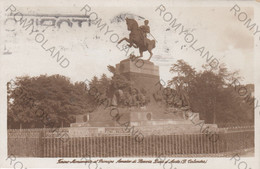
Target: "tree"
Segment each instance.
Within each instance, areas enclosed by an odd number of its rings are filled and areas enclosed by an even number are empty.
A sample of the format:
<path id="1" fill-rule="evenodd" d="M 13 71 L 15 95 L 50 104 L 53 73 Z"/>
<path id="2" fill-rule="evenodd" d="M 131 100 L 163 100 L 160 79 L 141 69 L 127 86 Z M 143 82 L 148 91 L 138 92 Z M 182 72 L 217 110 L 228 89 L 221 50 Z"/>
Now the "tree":
<path id="1" fill-rule="evenodd" d="M 170 86 L 174 89 L 183 91 L 188 97 L 190 105 L 192 111 L 197 112 L 200 114 L 201 119 L 205 120 L 208 123 L 215 123 L 219 124 L 228 123 L 253 123 L 253 106 L 248 105 L 244 103 L 243 98 L 239 97 L 234 88 L 230 85 L 234 79 L 240 79 L 238 71 L 230 72 L 223 63 L 218 70 L 212 70 L 209 65 L 203 65 L 203 70 L 199 72 L 196 72 L 195 69 L 182 60 L 178 60 L 176 64 L 171 67 L 170 72 L 175 73 L 175 76 L 169 81 L 168 86 Z"/>
<path id="2" fill-rule="evenodd" d="M 190 82 L 194 81 L 195 75 L 196 77 L 196 72 L 194 68 L 193 68 L 184 61 L 179 59 L 175 65 L 174 63 L 170 69 L 170 72 L 176 75 L 176 76 L 172 78 L 173 79 L 169 81 L 168 84 L 169 87 L 173 87 L 175 90 L 176 95 L 179 99 L 181 106 L 190 106 L 189 95 L 192 83 Z M 176 103 L 172 104 L 175 105 L 176 105 Z M 174 100 L 173 101 L 174 103 Z"/>
<path id="3" fill-rule="evenodd" d="M 43 75 L 36 77 L 31 77 L 25 76 L 16 78 L 12 83 L 8 83 L 8 118 L 9 122 L 18 122 L 23 124 L 28 127 L 43 127 L 46 123 L 47 117 L 54 123 L 59 126 L 63 123 L 69 124 L 73 119 L 73 115 L 78 114 L 82 114 L 88 106 L 87 92 L 85 92 L 85 87 L 83 83 L 77 83 L 75 84 L 71 83 L 69 79 L 63 76 L 57 75 L 50 76 Z M 43 114 L 44 118 L 39 118 L 39 114 Z"/>
<path id="4" fill-rule="evenodd" d="M 178 60 L 176 64 L 173 64 L 171 68 L 170 67 L 170 72 L 173 73 L 177 74 L 177 76 L 173 77 L 172 80 L 168 81 L 169 85 L 175 85 L 176 82 L 181 83 L 183 83 L 184 86 L 188 86 L 190 83 L 194 78 L 196 74 L 196 72 L 194 68 L 193 68 L 188 64 L 184 61 L 182 60 Z"/>

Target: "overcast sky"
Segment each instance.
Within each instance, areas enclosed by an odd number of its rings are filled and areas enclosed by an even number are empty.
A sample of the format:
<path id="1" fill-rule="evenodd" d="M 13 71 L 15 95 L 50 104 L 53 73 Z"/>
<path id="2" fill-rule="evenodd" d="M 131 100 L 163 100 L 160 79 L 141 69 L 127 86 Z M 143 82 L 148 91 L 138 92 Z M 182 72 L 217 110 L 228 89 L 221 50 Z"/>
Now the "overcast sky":
<path id="1" fill-rule="evenodd" d="M 48 28 L 42 33 L 48 41 L 44 47 L 53 47 L 60 49 L 60 53 L 70 61 L 70 65 L 64 69 L 50 56 L 50 52 L 45 51 L 42 47 L 40 43 L 35 42 L 35 34 L 29 35 L 29 31 L 24 29 L 19 26 L 15 26 L 9 21 L 3 31 L 5 36 L 4 43 L 4 48 L 1 53 L 1 63 L 6 63 L 0 68 L 6 78 L 13 78 L 17 76 L 27 75 L 31 76 L 59 74 L 69 77 L 73 82 L 86 80 L 86 78 L 90 79 L 95 75 L 99 76 L 103 73 L 111 76 L 107 69 L 107 65 L 114 65 L 126 58 L 125 53 L 119 50 L 116 45 L 109 40 L 110 34 L 104 35 L 106 28 L 100 31 L 96 25 L 89 26 L 86 22 L 80 27 L 74 23 L 72 28 L 64 24 L 59 28 Z M 173 18 L 177 18 L 177 23 L 183 24 L 185 29 L 189 29 L 198 41 L 198 47 L 203 47 L 221 63 L 225 63 L 230 70 L 240 70 L 240 74 L 244 77 L 244 83 L 253 83 L 253 69 L 254 39 L 250 31 L 229 11 L 231 7 L 195 7 L 186 7 L 174 5 L 170 6 L 165 5 L 166 11 L 172 14 Z M 170 66 L 175 63 L 178 59 L 182 59 L 190 64 L 198 70 L 201 70 L 201 65 L 206 63 L 206 59 L 201 57 L 199 53 L 185 47 L 184 35 L 179 35 L 180 30 L 174 31 L 158 12 L 154 10 L 162 3 L 150 4 L 139 2 L 139 6 L 125 3 L 118 3 L 117 6 L 108 3 L 101 6 L 90 2 L 91 12 L 96 12 L 103 22 L 110 26 L 108 28 L 118 34 L 120 38 L 127 37 L 129 33 L 125 22 L 112 22 L 115 17 L 126 14 L 138 19 L 139 25 L 143 24 L 144 18 L 149 20 L 150 29 L 152 34 L 156 40 L 156 48 L 153 50 L 154 56 L 151 61 L 160 67 L 160 76 L 165 81 L 169 80 L 172 76 L 169 72 Z M 84 6 L 83 3 L 65 7 L 58 7 L 54 8 L 45 4 L 36 7 L 35 4 L 30 4 L 30 7 L 16 6 L 16 8 L 24 14 L 57 14 L 66 15 L 70 14 L 79 15 L 84 15 L 84 12 L 79 10 Z M 253 8 L 243 8 L 250 19 L 254 16 Z M 149 54 L 145 51 L 143 59 L 148 59 Z M 40 32 L 46 27 L 39 27 Z M 3 55 L 6 50 L 8 54 Z M 70 17 L 64 19 L 74 19 Z"/>

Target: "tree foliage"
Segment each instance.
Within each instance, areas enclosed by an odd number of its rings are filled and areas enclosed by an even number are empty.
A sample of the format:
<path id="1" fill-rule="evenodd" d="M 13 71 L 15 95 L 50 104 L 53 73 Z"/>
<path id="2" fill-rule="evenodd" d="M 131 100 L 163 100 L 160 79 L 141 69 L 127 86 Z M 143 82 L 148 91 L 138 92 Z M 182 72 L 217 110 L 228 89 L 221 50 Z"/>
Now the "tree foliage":
<path id="1" fill-rule="evenodd" d="M 208 123 L 215 123 L 219 124 L 234 123 L 238 124 L 241 123 L 253 123 L 253 119 L 254 115 L 253 105 L 247 104 L 244 100 L 245 98 L 241 97 L 236 90 L 234 86 L 231 85 L 234 79 L 240 79 L 239 75 L 237 71 L 233 72 L 228 71 L 225 65 L 221 65 L 217 71 L 210 69 L 209 65 L 204 65 L 202 71 L 197 71 L 185 62 L 183 60 L 179 60 L 178 62 L 171 67 L 170 72 L 175 73 L 175 75 L 169 82 L 169 84 L 173 89 L 177 90 L 177 87 L 181 87 L 183 91 L 188 97 L 191 110 L 200 113 L 200 117 Z M 248 93 L 250 96 L 251 98 L 251 93 Z"/>
<path id="2" fill-rule="evenodd" d="M 69 79 L 63 76 L 57 75 L 50 76 L 42 75 L 38 77 L 30 77 L 26 76 L 22 77 L 19 77 L 15 80 L 10 81 L 8 84 L 8 118 L 9 122 L 14 122 L 24 123 L 25 126 L 39 127 L 43 127 L 43 120 L 39 118 L 39 112 L 44 112 L 44 115 L 49 117 L 54 123 L 61 125 L 61 123 L 71 123 L 73 115 L 83 113 L 87 109 L 88 105 L 88 101 L 87 94 L 85 91 L 85 83 L 78 83 L 72 84 Z"/>
<path id="3" fill-rule="evenodd" d="M 83 82 L 72 83 L 69 78 L 59 75 L 53 75 L 51 76 L 43 75 L 36 77 L 23 76 L 10 81 L 7 85 L 8 99 L 8 128 L 18 128 L 21 123 L 25 128 L 44 127 L 44 120 L 38 117 L 40 109 L 54 122 L 59 126 L 62 124 L 67 127 L 74 119 L 75 115 L 89 113 L 94 113 L 104 100 L 108 100 L 108 105 L 112 104 L 112 99 L 117 98 L 119 103 L 126 106 L 141 106 L 148 105 L 150 100 L 149 95 L 145 89 L 139 89 L 129 80 L 124 76 L 118 73 L 115 67 L 108 65 L 108 70 L 114 75 L 110 78 L 104 74 L 99 78 L 95 76 L 90 80 L 88 85 Z M 249 96 L 241 97 L 235 88 L 231 84 L 235 79 L 239 79 L 239 72 L 229 72 L 225 65 L 221 65 L 218 70 L 212 70 L 208 65 L 204 65 L 203 70 L 198 71 L 182 60 L 178 60 L 176 64 L 173 64 L 170 70 L 173 76 L 163 93 L 158 92 L 152 95 L 156 101 L 163 102 L 168 106 L 180 107 L 189 105 L 191 110 L 200 114 L 200 118 L 206 121 L 206 123 L 215 123 L 219 124 L 228 123 L 234 123 L 238 124 L 245 123 L 254 123 L 254 104 L 249 104 L 247 100 L 252 100 L 251 94 L 254 89 L 254 85 L 247 85 L 246 87 L 250 86 Z M 184 100 L 179 104 L 180 100 Z"/>

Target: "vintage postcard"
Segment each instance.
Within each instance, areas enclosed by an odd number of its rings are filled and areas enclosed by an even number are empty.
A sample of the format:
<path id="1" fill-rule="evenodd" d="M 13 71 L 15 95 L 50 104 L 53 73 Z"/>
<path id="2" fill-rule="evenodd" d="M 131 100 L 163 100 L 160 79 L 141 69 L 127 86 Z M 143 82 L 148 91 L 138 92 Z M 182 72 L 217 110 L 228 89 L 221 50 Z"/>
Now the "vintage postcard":
<path id="1" fill-rule="evenodd" d="M 1 23 L 0 44 L 0 127 L 1 139 L 0 168 L 26 169 L 31 168 L 77 168 L 100 169 L 113 168 L 123 169 L 142 168 L 161 169 L 199 169 L 203 168 L 254 169 L 260 168 L 259 128 L 260 104 L 259 90 L 260 80 L 259 76 L 260 28 L 260 4 L 259 0 L 245 1 L 208 1 L 144 0 L 140 1 L 134 0 L 83 0 L 59 0 L 55 1 L 47 0 L 15 0 L 13 1 L 1 1 L 0 19 Z"/>

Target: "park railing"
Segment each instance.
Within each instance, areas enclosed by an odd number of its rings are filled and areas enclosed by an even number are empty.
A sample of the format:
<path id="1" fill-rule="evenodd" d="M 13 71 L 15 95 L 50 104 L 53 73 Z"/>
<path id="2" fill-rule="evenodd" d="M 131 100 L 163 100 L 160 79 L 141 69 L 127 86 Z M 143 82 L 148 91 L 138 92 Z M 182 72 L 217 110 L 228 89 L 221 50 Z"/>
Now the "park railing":
<path id="1" fill-rule="evenodd" d="M 135 138 L 130 135 L 112 135 L 114 134 L 85 137 L 70 137 L 64 140 L 51 134 L 49 129 L 25 129 L 21 130 L 17 129 L 18 130 L 8 130 L 8 155 L 12 154 L 18 157 L 85 157 L 86 155 L 93 157 L 151 157 L 166 156 L 170 157 L 185 156 L 189 157 L 198 156 L 219 156 L 223 154 L 247 149 L 254 148 L 254 130 L 232 131 L 226 131 L 211 135 L 211 140 L 205 133 L 189 134 L 156 135 L 146 135 L 142 141 L 137 142 Z M 62 128 L 63 132 L 68 132 L 68 128 Z"/>

